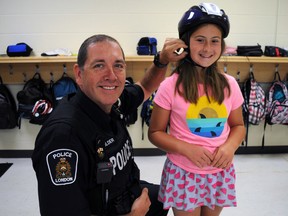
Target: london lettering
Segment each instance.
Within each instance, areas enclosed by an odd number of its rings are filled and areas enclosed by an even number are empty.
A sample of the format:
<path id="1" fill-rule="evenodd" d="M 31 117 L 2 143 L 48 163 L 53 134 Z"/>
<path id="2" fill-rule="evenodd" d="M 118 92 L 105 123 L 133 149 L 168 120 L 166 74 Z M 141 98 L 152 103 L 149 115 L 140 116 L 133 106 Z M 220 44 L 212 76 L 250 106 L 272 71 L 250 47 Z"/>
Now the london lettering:
<path id="1" fill-rule="evenodd" d="M 73 181 L 73 177 L 68 177 L 70 178 L 61 178 L 55 179 L 55 182 L 58 183 L 62 183 L 69 182 Z"/>

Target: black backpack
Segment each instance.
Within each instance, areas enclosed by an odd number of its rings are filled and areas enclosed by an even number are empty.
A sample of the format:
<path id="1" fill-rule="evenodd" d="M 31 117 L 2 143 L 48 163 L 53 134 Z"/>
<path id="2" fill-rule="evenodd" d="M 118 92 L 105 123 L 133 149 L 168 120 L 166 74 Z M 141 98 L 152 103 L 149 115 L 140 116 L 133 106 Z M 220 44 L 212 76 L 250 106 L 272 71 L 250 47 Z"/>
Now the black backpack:
<path id="1" fill-rule="evenodd" d="M 51 91 L 47 88 L 46 84 L 41 77 L 40 73 L 36 72 L 32 78 L 26 82 L 22 90 L 17 93 L 18 106 L 19 124 L 19 129 L 21 126 L 21 118 L 30 119 L 30 123 L 42 125 L 48 117 L 52 110 L 53 102 L 52 95 Z"/>
<path id="2" fill-rule="evenodd" d="M 135 110 L 135 111 L 127 115 L 126 114 L 124 118 L 125 118 L 126 125 L 129 126 L 135 124 L 136 120 L 137 122 L 138 116 L 138 109 Z M 127 77 L 125 82 L 125 86 L 132 85 L 134 84 L 134 81 L 132 77 Z"/>
<path id="3" fill-rule="evenodd" d="M 12 94 L 6 85 L 4 84 L 3 83 L 1 76 L 0 77 L 0 129 L 11 129 L 16 127 L 17 125 L 17 112 L 16 103 L 14 98 Z"/>

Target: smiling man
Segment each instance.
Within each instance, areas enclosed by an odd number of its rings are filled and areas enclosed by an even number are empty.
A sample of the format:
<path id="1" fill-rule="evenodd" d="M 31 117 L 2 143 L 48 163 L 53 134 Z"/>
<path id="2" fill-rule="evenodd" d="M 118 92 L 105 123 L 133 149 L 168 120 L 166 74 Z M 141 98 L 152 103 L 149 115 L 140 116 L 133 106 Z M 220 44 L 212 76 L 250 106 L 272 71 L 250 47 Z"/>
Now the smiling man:
<path id="1" fill-rule="evenodd" d="M 41 215 L 61 216 L 120 215 L 138 216 L 151 215 L 156 216 L 167 215 L 167 210 L 163 210 L 163 206 L 156 198 L 160 186 L 140 181 L 138 168 L 134 161 L 132 141 L 126 127 L 125 116 L 134 112 L 151 93 L 156 90 L 165 76 L 166 66 L 162 67 L 153 64 L 140 81 L 130 85 L 125 86 L 126 68 L 124 53 L 119 43 L 112 37 L 105 35 L 94 35 L 84 41 L 79 50 L 77 62 L 73 68 L 76 81 L 79 87 L 76 94 L 70 95 L 63 99 L 42 127 L 36 139 L 34 152 L 32 156 L 33 166 L 37 176 L 39 201 Z M 169 47 L 169 53 L 173 55 L 174 46 L 179 46 L 179 41 L 166 43 L 162 49 Z M 165 57 L 158 55 L 158 61 L 165 61 Z"/>

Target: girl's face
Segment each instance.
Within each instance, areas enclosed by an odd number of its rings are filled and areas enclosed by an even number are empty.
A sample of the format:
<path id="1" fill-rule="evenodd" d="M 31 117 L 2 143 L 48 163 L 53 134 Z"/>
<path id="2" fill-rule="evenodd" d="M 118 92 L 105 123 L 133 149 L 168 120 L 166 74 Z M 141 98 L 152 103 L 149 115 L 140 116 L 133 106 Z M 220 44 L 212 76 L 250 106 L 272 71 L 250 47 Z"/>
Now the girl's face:
<path id="1" fill-rule="evenodd" d="M 201 26 L 196 30 L 196 31 L 191 34 L 190 39 L 190 55 L 192 60 L 197 64 L 202 66 L 203 67 L 208 67 L 218 60 L 221 54 L 222 33 L 220 29 L 217 25 L 211 24 L 205 24 Z"/>

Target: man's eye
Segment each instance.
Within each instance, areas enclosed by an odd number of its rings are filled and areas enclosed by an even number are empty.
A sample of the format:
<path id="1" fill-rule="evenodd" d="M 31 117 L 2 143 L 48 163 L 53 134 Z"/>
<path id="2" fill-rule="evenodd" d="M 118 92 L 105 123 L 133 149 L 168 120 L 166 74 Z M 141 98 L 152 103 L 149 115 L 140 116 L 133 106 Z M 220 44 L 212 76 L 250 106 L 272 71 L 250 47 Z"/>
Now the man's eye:
<path id="1" fill-rule="evenodd" d="M 102 64 L 95 64 L 93 68 L 98 68 L 96 69 L 102 68 L 105 66 Z"/>
<path id="2" fill-rule="evenodd" d="M 125 65 L 120 63 L 119 64 L 115 64 L 114 67 L 118 69 L 124 69 L 125 67 Z"/>

